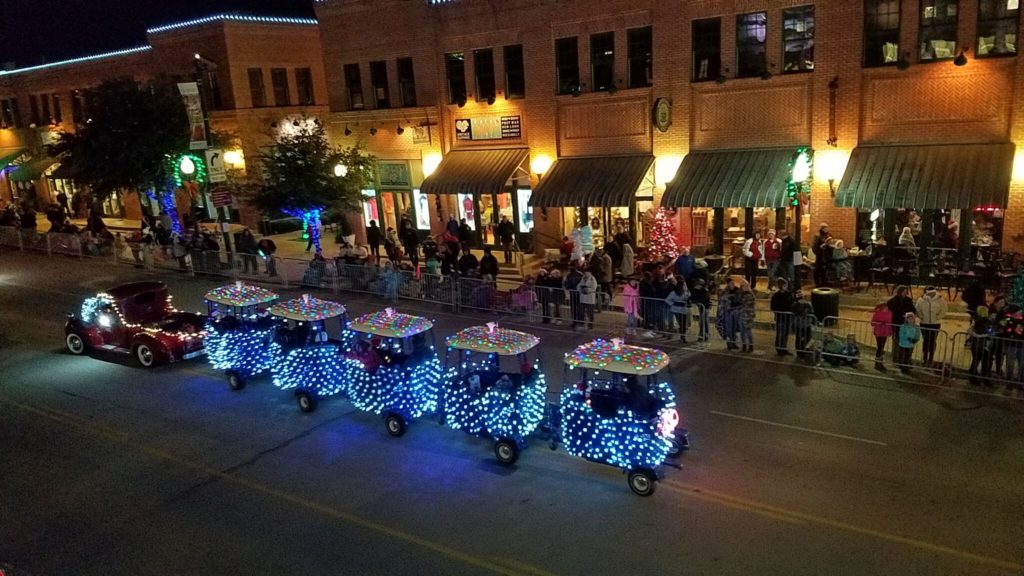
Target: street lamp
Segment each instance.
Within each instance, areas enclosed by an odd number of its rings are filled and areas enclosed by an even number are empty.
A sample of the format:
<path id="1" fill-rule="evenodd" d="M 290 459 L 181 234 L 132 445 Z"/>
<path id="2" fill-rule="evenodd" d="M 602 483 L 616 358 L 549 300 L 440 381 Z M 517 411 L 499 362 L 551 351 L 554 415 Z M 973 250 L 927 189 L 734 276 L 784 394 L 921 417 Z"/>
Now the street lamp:
<path id="1" fill-rule="evenodd" d="M 182 175 L 190 176 L 194 174 L 196 169 L 195 163 L 189 156 L 185 155 L 182 158 L 179 164 L 179 170 Z"/>
<path id="2" fill-rule="evenodd" d="M 347 166 L 341 163 L 339 163 L 334 166 L 334 175 L 337 177 L 342 178 L 346 176 L 348 172 Z"/>

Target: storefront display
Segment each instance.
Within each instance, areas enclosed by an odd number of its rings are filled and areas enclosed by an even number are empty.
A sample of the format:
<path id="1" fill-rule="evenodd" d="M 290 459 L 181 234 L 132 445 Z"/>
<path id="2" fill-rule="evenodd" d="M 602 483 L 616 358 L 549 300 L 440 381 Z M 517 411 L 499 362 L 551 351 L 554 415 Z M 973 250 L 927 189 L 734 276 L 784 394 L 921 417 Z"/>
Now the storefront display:
<path id="1" fill-rule="evenodd" d="M 426 195 L 421 193 L 420 189 L 413 189 L 412 195 L 414 206 L 416 228 L 419 230 L 430 230 L 430 222 L 429 201 Z"/>
<path id="2" fill-rule="evenodd" d="M 525 188 L 519 188 L 517 192 L 518 228 L 519 232 L 524 233 L 528 233 L 532 231 L 534 225 L 533 210 L 529 203 L 532 194 L 532 190 Z"/>

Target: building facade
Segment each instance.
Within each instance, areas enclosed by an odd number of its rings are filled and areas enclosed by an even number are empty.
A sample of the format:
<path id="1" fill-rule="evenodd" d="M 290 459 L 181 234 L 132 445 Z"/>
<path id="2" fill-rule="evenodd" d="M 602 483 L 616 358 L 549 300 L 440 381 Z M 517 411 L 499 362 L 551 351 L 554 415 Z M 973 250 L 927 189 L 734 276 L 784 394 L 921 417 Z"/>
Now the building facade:
<path id="1" fill-rule="evenodd" d="M 273 143 L 276 130 L 285 130 L 302 117 L 322 117 L 327 110 L 327 90 L 316 20 L 311 19 L 218 15 L 147 29 L 147 44 L 134 48 L 43 65 L 0 72 L 0 164 L 0 198 L 30 201 L 38 210 L 55 201 L 56 195 L 63 190 L 69 197 L 86 192 L 60 176 L 59 159 L 47 157 L 45 145 L 54 142 L 61 131 L 70 131 L 88 119 L 87 89 L 113 78 L 131 78 L 141 82 L 162 78 L 178 82 L 199 81 L 205 92 L 207 115 L 212 131 L 230 136 L 228 169 L 246 170 L 245 159 L 258 160 L 261 149 Z M 160 208 L 136 191 L 125 191 L 103 202 L 104 215 L 139 220 L 143 207 L 154 214 Z M 236 202 L 237 215 L 244 224 L 254 225 L 260 215 Z M 248 171 L 258 168 L 257 162 L 249 161 Z M 197 68 L 197 54 L 203 58 L 204 65 Z"/>
<path id="2" fill-rule="evenodd" d="M 705 252 L 731 254 L 751 231 L 786 228 L 806 243 L 822 222 L 849 245 L 894 240 L 902 227 L 911 227 L 919 242 L 1023 250 L 1024 189 L 1012 175 L 1022 134 L 1022 60 L 1015 54 L 1020 12 L 1016 0 L 882 0 L 807 2 L 788 0 L 696 0 L 692 2 L 511 0 L 500 5 L 476 0 L 321 0 L 315 5 L 322 35 L 330 111 L 328 126 L 335 142 L 364 145 L 382 163 L 382 180 L 367 195 L 366 219 L 375 214 L 389 225 L 397 213 L 408 212 L 424 232 L 439 233 L 448 217 L 465 218 L 476 230 L 476 243 L 494 243 L 493 225 L 505 214 L 539 246 L 555 246 L 579 221 L 590 223 L 599 237 L 623 225 L 643 244 L 645 212 L 659 205 L 674 208 L 681 241 Z"/>

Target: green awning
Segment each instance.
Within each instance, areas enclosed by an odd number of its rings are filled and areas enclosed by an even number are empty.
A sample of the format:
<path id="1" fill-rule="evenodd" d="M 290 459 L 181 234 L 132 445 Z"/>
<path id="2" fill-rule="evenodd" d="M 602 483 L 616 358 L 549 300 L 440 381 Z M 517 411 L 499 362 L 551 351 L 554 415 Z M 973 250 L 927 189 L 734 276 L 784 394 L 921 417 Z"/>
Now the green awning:
<path id="1" fill-rule="evenodd" d="M 653 155 L 633 155 L 629 156 L 601 156 L 558 159 L 549 171 L 541 179 L 530 200 L 532 206 L 541 208 L 582 206 L 609 207 L 632 206 L 639 188 L 654 162 Z"/>
<path id="2" fill-rule="evenodd" d="M 792 169 L 791 165 L 797 154 L 796 147 L 762 149 L 691 152 L 685 156 L 675 176 L 667 186 L 660 205 L 667 207 L 724 208 L 729 207 L 786 207 L 791 204 L 786 190 Z"/>
<path id="3" fill-rule="evenodd" d="M 2 148 L 0 151 L 0 170 L 1 170 L 9 166 L 13 161 L 26 152 L 26 149 L 22 148 Z"/>
<path id="4" fill-rule="evenodd" d="M 835 206 L 870 210 L 892 208 L 943 209 L 988 207 L 1004 209 L 1007 205 L 1015 151 L 1015 146 L 1010 143 L 995 144 L 919 145 L 902 145 L 859 147 L 854 149 L 835 197 Z"/>
<path id="5" fill-rule="evenodd" d="M 421 194 L 480 194 L 499 193 L 503 191 L 506 183 L 523 163 L 529 152 L 527 148 L 510 148 L 505 149 L 471 150 L 454 150 L 445 155 L 435 172 L 424 180 L 421 186 Z"/>
<path id="6" fill-rule="evenodd" d="M 57 161 L 57 159 L 46 156 L 32 158 L 18 165 L 9 175 L 10 180 L 16 182 L 33 182 L 39 179 L 45 171 Z"/>

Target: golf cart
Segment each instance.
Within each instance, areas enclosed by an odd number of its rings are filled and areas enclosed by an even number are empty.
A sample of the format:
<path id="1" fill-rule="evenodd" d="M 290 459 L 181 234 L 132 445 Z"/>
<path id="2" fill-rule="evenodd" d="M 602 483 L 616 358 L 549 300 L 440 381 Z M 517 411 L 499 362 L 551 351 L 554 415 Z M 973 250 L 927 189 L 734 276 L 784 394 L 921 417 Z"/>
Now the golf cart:
<path id="1" fill-rule="evenodd" d="M 273 341 L 277 323 L 269 316 L 269 309 L 279 298 L 277 293 L 238 281 L 232 284 L 219 287 L 208 292 L 205 297 L 209 319 L 206 325 L 206 346 L 213 369 L 225 371 L 230 388 L 237 391 L 244 388 L 248 379 L 270 369 L 280 348 Z"/>

